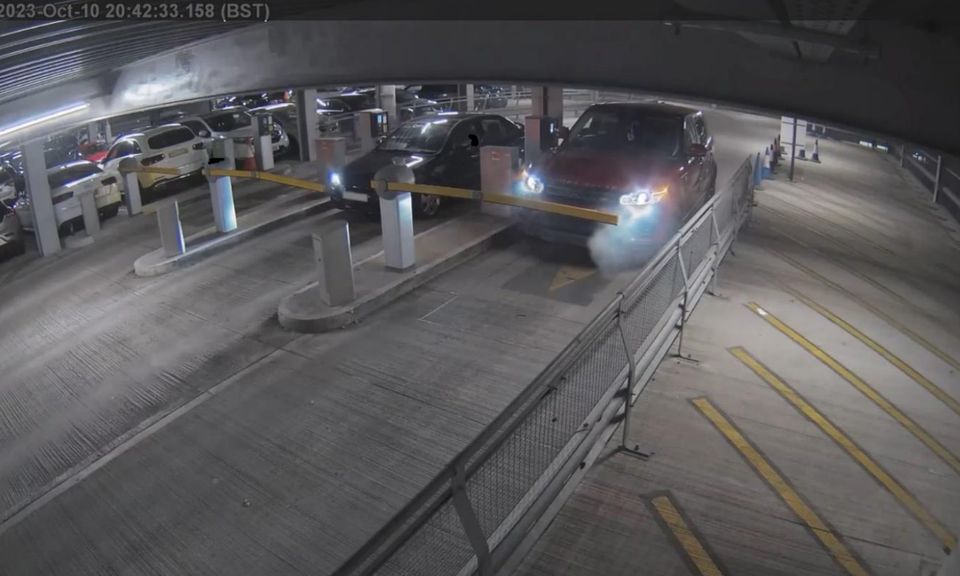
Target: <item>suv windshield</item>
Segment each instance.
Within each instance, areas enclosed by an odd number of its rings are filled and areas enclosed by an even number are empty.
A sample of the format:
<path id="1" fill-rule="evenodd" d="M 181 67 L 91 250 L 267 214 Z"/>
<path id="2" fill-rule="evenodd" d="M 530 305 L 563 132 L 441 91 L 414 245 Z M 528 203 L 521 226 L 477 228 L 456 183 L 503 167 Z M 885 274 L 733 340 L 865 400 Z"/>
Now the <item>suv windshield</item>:
<path id="1" fill-rule="evenodd" d="M 241 111 L 232 111 L 212 114 L 204 118 L 213 131 L 218 132 L 227 132 L 252 125 L 252 118 L 247 112 Z"/>
<path id="2" fill-rule="evenodd" d="M 603 150 L 633 150 L 668 156 L 676 156 L 680 153 L 682 138 L 682 122 L 680 118 L 652 113 L 646 110 L 625 108 L 602 108 L 587 111 L 575 124 L 564 147 Z"/>
<path id="3" fill-rule="evenodd" d="M 384 150 L 404 150 L 434 153 L 441 149 L 453 125 L 448 118 L 430 121 L 417 121 L 404 124 L 390 135 L 378 148 Z"/>

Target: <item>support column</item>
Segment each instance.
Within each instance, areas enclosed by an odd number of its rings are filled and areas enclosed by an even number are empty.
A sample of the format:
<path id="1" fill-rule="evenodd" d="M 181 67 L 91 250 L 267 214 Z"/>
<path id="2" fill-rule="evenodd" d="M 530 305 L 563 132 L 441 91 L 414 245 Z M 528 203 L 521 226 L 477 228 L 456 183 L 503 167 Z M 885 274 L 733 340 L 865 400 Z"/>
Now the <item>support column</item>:
<path id="1" fill-rule="evenodd" d="M 42 141 L 38 140 L 22 145 L 21 152 L 23 160 L 25 189 L 30 200 L 34 232 L 37 242 L 39 252 L 44 256 L 56 254 L 61 250 L 57 224 L 48 181 L 46 174 L 46 164 Z"/>
<path id="2" fill-rule="evenodd" d="M 157 209 L 158 224 L 161 240 L 162 249 L 165 255 L 170 257 L 179 255 L 185 253 L 185 243 L 179 213 L 179 209 L 177 201 L 167 201 L 160 204 Z"/>
<path id="3" fill-rule="evenodd" d="M 789 180 L 793 183 L 794 177 L 795 160 L 797 153 L 797 131 L 798 127 L 796 118 L 793 118 L 792 130 L 790 163 L 789 176 Z"/>
<path id="4" fill-rule="evenodd" d="M 544 86 L 536 86 L 532 88 L 532 115 L 537 116 L 544 116 L 558 119 L 562 121 L 563 115 L 563 89 L 560 87 Z"/>
<path id="5" fill-rule="evenodd" d="M 475 97 L 474 84 L 465 84 L 466 108 L 466 112 L 470 113 L 475 110 Z"/>
<path id="6" fill-rule="evenodd" d="M 384 110 L 387 114 L 388 129 L 392 130 L 398 127 L 401 122 L 398 109 L 396 97 L 397 85 L 381 85 L 377 87 L 377 104 L 379 108 Z"/>
<path id="7" fill-rule="evenodd" d="M 103 125 L 103 130 L 105 141 L 109 146 L 112 142 L 113 138 L 112 130 L 109 119 L 105 119 L 102 121 Z"/>
<path id="8" fill-rule="evenodd" d="M 316 113 L 317 105 L 316 101 L 317 95 L 317 90 L 313 89 L 296 90 L 295 101 L 297 108 L 298 116 L 297 120 L 300 152 L 300 160 L 306 162 L 315 161 L 317 157 L 316 150 L 316 141 L 320 136 L 318 117 Z"/>
<path id="9" fill-rule="evenodd" d="M 94 121 L 87 124 L 88 139 L 92 143 L 97 141 L 100 131 L 100 121 Z"/>

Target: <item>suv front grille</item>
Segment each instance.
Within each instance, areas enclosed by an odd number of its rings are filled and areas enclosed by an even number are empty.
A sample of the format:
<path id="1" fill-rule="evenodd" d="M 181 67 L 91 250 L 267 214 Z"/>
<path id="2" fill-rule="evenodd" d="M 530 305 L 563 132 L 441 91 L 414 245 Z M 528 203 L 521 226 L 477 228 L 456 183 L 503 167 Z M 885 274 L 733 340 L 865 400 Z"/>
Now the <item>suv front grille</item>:
<path id="1" fill-rule="evenodd" d="M 551 183 L 546 183 L 542 196 L 543 200 L 576 206 L 599 209 L 604 207 L 615 206 L 619 204 L 620 191 L 601 188 L 582 187 Z"/>

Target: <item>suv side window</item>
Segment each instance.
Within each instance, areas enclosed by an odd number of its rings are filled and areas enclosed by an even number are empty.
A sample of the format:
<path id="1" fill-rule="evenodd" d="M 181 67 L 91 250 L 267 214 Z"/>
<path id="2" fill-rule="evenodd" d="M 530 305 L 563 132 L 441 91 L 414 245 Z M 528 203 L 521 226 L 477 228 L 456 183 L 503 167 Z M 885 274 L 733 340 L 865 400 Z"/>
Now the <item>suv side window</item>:
<path id="1" fill-rule="evenodd" d="M 705 121 L 701 115 L 694 116 L 695 129 L 700 143 L 706 143 L 708 139 L 708 133 L 706 127 Z"/>
<path id="2" fill-rule="evenodd" d="M 451 132 L 449 138 L 449 142 L 452 149 L 463 148 L 468 148 L 471 140 L 469 136 L 474 135 L 479 139 L 481 135 L 480 124 L 475 120 L 471 119 L 459 123 Z"/>
<path id="3" fill-rule="evenodd" d="M 700 143 L 700 139 L 696 127 L 695 116 L 687 116 L 684 120 L 683 129 L 684 127 L 684 150 L 687 151 L 690 149 L 690 145 L 694 143 Z"/>

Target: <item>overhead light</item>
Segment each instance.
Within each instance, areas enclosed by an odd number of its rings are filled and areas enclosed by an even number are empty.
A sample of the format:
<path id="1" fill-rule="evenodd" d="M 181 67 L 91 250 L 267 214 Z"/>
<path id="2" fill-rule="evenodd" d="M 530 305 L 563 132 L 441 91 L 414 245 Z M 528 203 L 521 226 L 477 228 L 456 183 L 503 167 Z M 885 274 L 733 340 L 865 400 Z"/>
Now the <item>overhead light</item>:
<path id="1" fill-rule="evenodd" d="M 76 104 L 18 124 L 0 129 L 0 137 L 6 136 L 15 132 L 61 117 L 87 109 L 90 103 L 84 102 L 85 103 Z"/>

